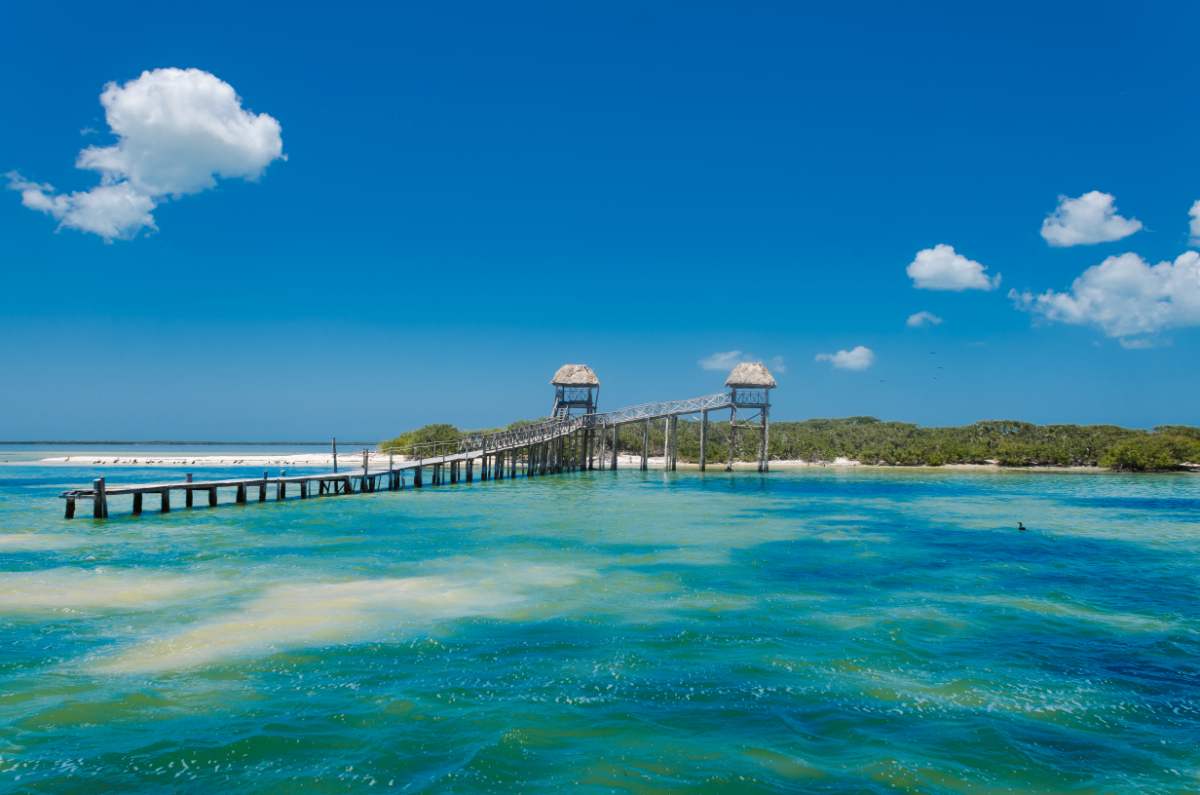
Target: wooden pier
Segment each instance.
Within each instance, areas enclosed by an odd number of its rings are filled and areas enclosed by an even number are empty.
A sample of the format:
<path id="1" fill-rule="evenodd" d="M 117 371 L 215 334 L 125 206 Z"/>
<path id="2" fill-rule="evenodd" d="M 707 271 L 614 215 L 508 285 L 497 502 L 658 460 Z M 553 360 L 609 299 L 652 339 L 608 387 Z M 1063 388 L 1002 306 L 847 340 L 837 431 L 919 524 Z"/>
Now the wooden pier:
<path id="1" fill-rule="evenodd" d="M 540 422 L 496 433 L 466 435 L 453 450 L 421 449 L 399 461 L 390 455 L 386 468 L 372 468 L 365 450 L 361 467 L 354 471 L 268 476 L 198 481 L 190 474 L 178 482 L 108 485 L 104 477 L 94 480 L 91 487 L 63 491 L 66 519 L 74 519 L 79 501 L 91 502 L 93 519 L 108 519 L 110 498 L 131 495 L 133 516 L 143 514 L 146 494 L 156 498 L 159 513 L 171 512 L 173 494 L 181 494 L 186 508 L 194 508 L 197 491 L 211 508 L 220 505 L 220 493 L 232 494 L 232 505 L 288 500 L 289 493 L 300 499 L 471 483 L 477 478 L 483 481 L 534 477 L 584 470 L 617 469 L 619 428 L 638 423 L 641 431 L 640 470 L 648 469 L 650 424 L 661 420 L 664 430 L 664 469 L 674 471 L 678 460 L 677 430 L 679 417 L 700 414 L 700 470 L 706 469 L 709 416 L 713 410 L 730 411 L 730 456 L 725 469 L 733 468 L 733 443 L 739 428 L 760 433 L 758 471 L 767 472 L 769 391 L 776 382 L 761 364 L 740 364 L 725 382 L 730 391 L 691 399 L 644 404 L 604 413 L 596 411 L 599 381 L 587 366 L 565 365 L 555 376 L 556 398 L 551 418 Z"/>

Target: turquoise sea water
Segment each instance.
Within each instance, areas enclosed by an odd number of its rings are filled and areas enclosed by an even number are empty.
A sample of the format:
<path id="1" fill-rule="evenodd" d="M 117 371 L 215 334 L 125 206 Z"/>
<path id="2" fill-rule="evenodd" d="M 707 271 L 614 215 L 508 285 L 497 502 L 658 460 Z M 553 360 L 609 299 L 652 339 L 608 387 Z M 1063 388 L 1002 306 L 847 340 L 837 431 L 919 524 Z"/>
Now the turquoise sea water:
<path id="1" fill-rule="evenodd" d="M 119 500 L 108 523 L 62 520 L 57 490 L 90 481 L 91 469 L 0 467 L 0 791 L 338 792 L 389 788 L 436 792 L 523 791 L 1186 792 L 1200 790 L 1200 477 L 874 471 L 749 474 L 604 472 L 170 513 L 131 519 Z M 109 480 L 160 481 L 166 472 L 109 469 Z"/>

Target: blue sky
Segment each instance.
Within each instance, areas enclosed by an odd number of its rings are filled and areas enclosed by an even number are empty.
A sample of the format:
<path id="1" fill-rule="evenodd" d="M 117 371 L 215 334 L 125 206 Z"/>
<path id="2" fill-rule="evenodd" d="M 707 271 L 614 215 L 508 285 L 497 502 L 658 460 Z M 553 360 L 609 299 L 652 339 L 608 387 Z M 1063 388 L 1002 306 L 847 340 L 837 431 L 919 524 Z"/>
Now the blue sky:
<path id="1" fill-rule="evenodd" d="M 1200 197 L 1200 151 L 1194 42 L 1200 8 L 1190 4 L 1007 4 L 982 10 L 955 3 L 911 13 L 887 3 L 808 10 L 796 4 L 424 4 L 386 9 L 346 2 L 330 8 L 211 2 L 202 7 L 37 3 L 2 10 L 5 123 L 0 126 L 0 169 L 63 211 L 70 193 L 143 182 L 150 166 L 75 167 L 86 146 L 130 155 L 145 139 L 115 137 L 100 96 L 108 82 L 127 94 L 145 70 L 192 67 L 232 86 L 245 112 L 277 120 L 284 156 L 214 180 L 214 186 L 140 188 L 158 229 L 110 241 L 25 205 L 21 191 L 0 190 L 0 438 L 378 438 L 430 420 L 477 427 L 545 413 L 550 404 L 549 376 L 561 362 L 585 361 L 600 373 L 604 406 L 717 392 L 725 375 L 699 362 L 731 350 L 781 363 L 776 418 L 867 414 L 934 425 L 1006 417 L 1041 422 L 1200 423 L 1200 281 L 1193 285 L 1188 211 Z M 1060 201 L 1096 192 L 1110 196 L 1062 218 L 1092 244 L 1050 245 L 1041 229 Z M 922 289 L 908 266 L 941 244 L 954 249 L 934 270 L 977 289 Z M 189 141 L 150 141 L 164 151 L 210 174 Z M 924 310 L 942 323 L 911 329 L 905 319 Z"/>

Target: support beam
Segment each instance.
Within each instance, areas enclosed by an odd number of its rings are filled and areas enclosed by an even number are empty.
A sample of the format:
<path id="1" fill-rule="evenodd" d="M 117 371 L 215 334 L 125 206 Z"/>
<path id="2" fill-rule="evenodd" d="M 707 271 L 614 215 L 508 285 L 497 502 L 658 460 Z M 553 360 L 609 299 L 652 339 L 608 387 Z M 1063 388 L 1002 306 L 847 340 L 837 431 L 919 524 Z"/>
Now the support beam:
<path id="1" fill-rule="evenodd" d="M 618 457 L 619 435 L 619 426 L 614 425 L 612 429 L 611 442 L 611 468 L 614 472 L 618 469 Z"/>
<path id="2" fill-rule="evenodd" d="M 192 489 L 188 488 L 185 491 L 185 504 L 188 509 L 193 508 L 193 494 Z M 186 482 L 191 483 L 193 479 L 192 473 L 187 473 L 186 478 Z"/>
<path id="3" fill-rule="evenodd" d="M 161 513 L 169 513 L 171 509 L 170 502 L 170 489 L 163 489 L 161 492 Z"/>
<path id="4" fill-rule="evenodd" d="M 235 503 L 240 505 L 245 504 L 247 500 L 246 485 L 245 483 L 240 483 L 237 487 L 235 499 Z"/>
<path id="5" fill-rule="evenodd" d="M 474 458 L 468 458 L 466 464 L 466 480 L 468 483 L 472 483 L 474 478 Z"/>
<path id="6" fill-rule="evenodd" d="M 76 509 L 76 498 L 73 496 L 68 496 L 65 500 L 65 519 L 69 520 L 74 518 Z"/>
<path id="7" fill-rule="evenodd" d="M 217 487 L 213 487 L 208 490 L 208 501 L 209 507 L 216 507 L 218 503 Z"/>
<path id="8" fill-rule="evenodd" d="M 143 494 L 139 492 L 133 495 L 133 503 L 132 512 L 134 516 L 141 515 L 143 509 Z"/>
<path id="9" fill-rule="evenodd" d="M 268 475 L 267 471 L 264 470 L 262 480 L 259 485 L 258 502 L 265 502 L 266 498 L 266 494 Z"/>
<path id="10" fill-rule="evenodd" d="M 705 471 L 707 460 L 708 419 L 708 410 L 703 410 L 701 414 L 700 438 L 699 461 L 699 467 L 700 471 Z"/>

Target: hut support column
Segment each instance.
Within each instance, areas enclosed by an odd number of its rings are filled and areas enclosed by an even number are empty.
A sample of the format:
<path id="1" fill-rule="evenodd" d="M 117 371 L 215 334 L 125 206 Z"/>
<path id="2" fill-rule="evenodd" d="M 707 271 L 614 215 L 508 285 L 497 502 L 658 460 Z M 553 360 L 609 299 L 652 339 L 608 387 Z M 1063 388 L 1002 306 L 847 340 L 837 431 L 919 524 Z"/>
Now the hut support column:
<path id="1" fill-rule="evenodd" d="M 730 408 L 730 422 L 728 459 L 726 467 L 726 471 L 732 471 L 734 462 L 736 443 L 736 404 Z M 736 390 L 734 393 L 736 399 Z"/>
<path id="2" fill-rule="evenodd" d="M 763 473 L 769 471 L 769 432 L 768 407 L 764 405 L 761 410 L 761 433 L 760 450 L 758 472 Z"/>

